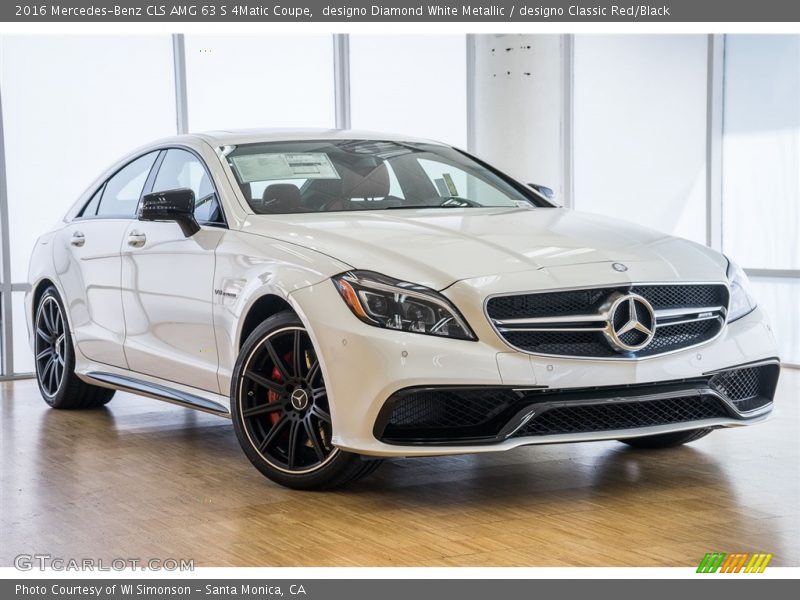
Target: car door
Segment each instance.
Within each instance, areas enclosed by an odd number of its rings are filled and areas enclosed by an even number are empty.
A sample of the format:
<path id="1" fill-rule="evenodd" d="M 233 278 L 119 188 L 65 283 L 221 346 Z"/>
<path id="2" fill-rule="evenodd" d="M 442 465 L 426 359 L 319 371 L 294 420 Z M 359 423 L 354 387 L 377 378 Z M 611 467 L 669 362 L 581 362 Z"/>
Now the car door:
<path id="1" fill-rule="evenodd" d="M 202 229 L 190 237 L 185 237 L 177 222 L 136 221 L 129 224 L 122 243 L 122 301 L 125 318 L 125 352 L 130 370 L 209 391 L 220 392 L 217 378 L 218 358 L 213 319 L 213 284 L 215 264 L 215 250 L 226 228 L 215 187 L 202 160 L 190 150 L 174 148 L 167 150 L 158 163 L 151 191 L 156 192 L 188 187 L 195 192 L 195 216 Z"/>
<path id="2" fill-rule="evenodd" d="M 123 368 L 127 366 L 123 348 L 125 334 L 122 302 L 120 290 L 121 244 L 126 231 L 134 218 L 138 202 L 159 152 L 152 152 L 132 160 L 120 169 L 100 186 L 77 217 L 62 230 L 54 242 L 54 258 L 76 344 L 81 353 L 93 361 Z"/>

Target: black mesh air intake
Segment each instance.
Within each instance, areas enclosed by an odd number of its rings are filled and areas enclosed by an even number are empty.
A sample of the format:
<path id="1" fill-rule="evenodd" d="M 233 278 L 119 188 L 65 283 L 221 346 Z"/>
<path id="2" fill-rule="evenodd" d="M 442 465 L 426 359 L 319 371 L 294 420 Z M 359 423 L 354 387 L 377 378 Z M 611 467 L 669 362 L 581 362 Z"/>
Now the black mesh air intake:
<path id="1" fill-rule="evenodd" d="M 457 439 L 461 440 L 495 436 L 512 415 L 514 406 L 520 401 L 520 395 L 507 388 L 441 388 L 402 391 L 391 398 L 391 409 L 382 437 L 407 441 L 439 439 Z"/>
<path id="2" fill-rule="evenodd" d="M 775 391 L 779 374 L 779 366 L 774 364 L 745 368 L 722 372 L 713 376 L 710 380 L 710 387 L 733 402 L 737 409 L 742 412 L 746 412 L 760 408 L 772 401 Z"/>
<path id="3" fill-rule="evenodd" d="M 622 386 L 552 389 L 514 389 L 506 387 L 444 387 L 410 388 L 396 392 L 385 403 L 374 426 L 375 437 L 385 442 L 399 444 L 429 444 L 433 445 L 495 443 L 509 436 L 537 436 L 637 428 L 704 420 L 717 417 L 741 418 L 737 412 L 744 413 L 766 406 L 772 402 L 779 374 L 778 363 L 743 367 L 688 379 Z M 524 417 L 532 412 L 533 416 L 521 429 L 517 430 Z"/>
<path id="4" fill-rule="evenodd" d="M 659 399 L 655 400 L 552 407 L 535 416 L 514 435 L 515 437 L 571 434 L 633 429 L 727 417 L 729 413 L 724 404 L 714 396 L 694 396 Z"/>

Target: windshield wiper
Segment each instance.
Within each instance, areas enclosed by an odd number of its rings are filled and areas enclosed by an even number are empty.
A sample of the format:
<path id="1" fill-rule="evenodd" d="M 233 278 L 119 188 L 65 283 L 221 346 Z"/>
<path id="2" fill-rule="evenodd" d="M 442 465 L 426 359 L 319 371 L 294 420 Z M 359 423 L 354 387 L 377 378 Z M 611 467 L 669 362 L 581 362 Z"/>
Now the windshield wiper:
<path id="1" fill-rule="evenodd" d="M 442 197 L 442 203 L 438 206 L 447 207 L 482 207 L 484 206 L 475 201 L 470 199 L 458 196 L 452 195 L 454 196 L 446 196 Z"/>
<path id="2" fill-rule="evenodd" d="M 437 205 L 425 204 L 414 204 L 412 205 L 402 205 L 385 207 L 383 210 L 413 209 L 421 209 L 444 208 L 463 208 L 465 205 L 451 204 L 441 204 Z"/>
<path id="3" fill-rule="evenodd" d="M 407 208 L 411 209 L 432 208 L 454 208 L 477 207 L 482 207 L 484 206 L 470 199 L 457 196 L 447 196 L 438 198 L 442 201 L 437 204 L 425 204 L 403 205 L 386 207 L 386 210 L 397 209 L 403 209 Z"/>

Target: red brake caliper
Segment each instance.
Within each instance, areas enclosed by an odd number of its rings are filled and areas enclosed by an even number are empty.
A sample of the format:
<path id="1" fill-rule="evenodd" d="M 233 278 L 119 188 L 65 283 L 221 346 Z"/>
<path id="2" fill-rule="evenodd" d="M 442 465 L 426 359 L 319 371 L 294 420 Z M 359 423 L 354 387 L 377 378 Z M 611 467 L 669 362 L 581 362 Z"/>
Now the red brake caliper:
<path id="1" fill-rule="evenodd" d="M 274 366 L 271 375 L 272 382 L 283 383 L 283 378 L 277 366 Z M 279 395 L 276 391 L 269 390 L 267 393 L 267 399 L 268 403 L 279 402 Z M 280 415 L 278 412 L 273 412 L 268 415 L 273 426 L 278 422 Z M 293 358 L 293 353 L 289 352 L 283 357 L 287 364 L 292 364 Z"/>
<path id="2" fill-rule="evenodd" d="M 271 379 L 277 383 L 283 383 L 283 379 L 278 368 L 274 366 L 271 375 Z M 267 391 L 267 397 L 268 403 L 279 402 L 279 394 L 272 390 Z M 279 412 L 273 412 L 268 414 L 272 425 L 276 424 L 280 417 Z"/>

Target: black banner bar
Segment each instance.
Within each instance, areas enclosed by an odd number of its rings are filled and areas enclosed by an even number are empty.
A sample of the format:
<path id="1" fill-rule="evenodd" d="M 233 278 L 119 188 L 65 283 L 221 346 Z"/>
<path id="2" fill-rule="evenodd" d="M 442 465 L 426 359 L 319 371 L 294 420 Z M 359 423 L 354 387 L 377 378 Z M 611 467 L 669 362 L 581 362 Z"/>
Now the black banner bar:
<path id="1" fill-rule="evenodd" d="M 154 1 L 130 0 L 67 0 L 47 2 L 32 0 L 4 0 L 0 5 L 0 21 L 9 22 L 354 22 L 702 22 L 800 22 L 800 3 L 795 0 L 632 0 L 606 1 L 532 0 L 528 3 L 515 0 L 501 0 L 478 2 L 445 0 L 425 3 L 413 0 L 329 0 L 287 0 L 283 1 L 219 0 Z"/>
<path id="2" fill-rule="evenodd" d="M 456 598 L 460 600 L 529 600 L 533 598 L 601 598 L 605 597 L 644 598 L 651 600 L 672 600 L 683 597 L 698 597 L 702 594 L 725 597 L 732 600 L 756 597 L 794 597 L 797 591 L 797 581 L 741 576 L 731 578 L 706 574 L 690 579 L 661 580 L 550 580 L 420 579 L 389 580 L 371 579 L 338 579 L 326 580 L 304 579 L 287 580 L 227 579 L 218 580 L 166 579 L 129 580 L 117 579 L 80 580 L 76 579 L 49 580 L 45 579 L 5 580 L 0 583 L 0 596 L 7 600 L 161 600 L 168 598 L 187 600 L 266 600 L 282 598 L 288 600 L 417 600 Z"/>

